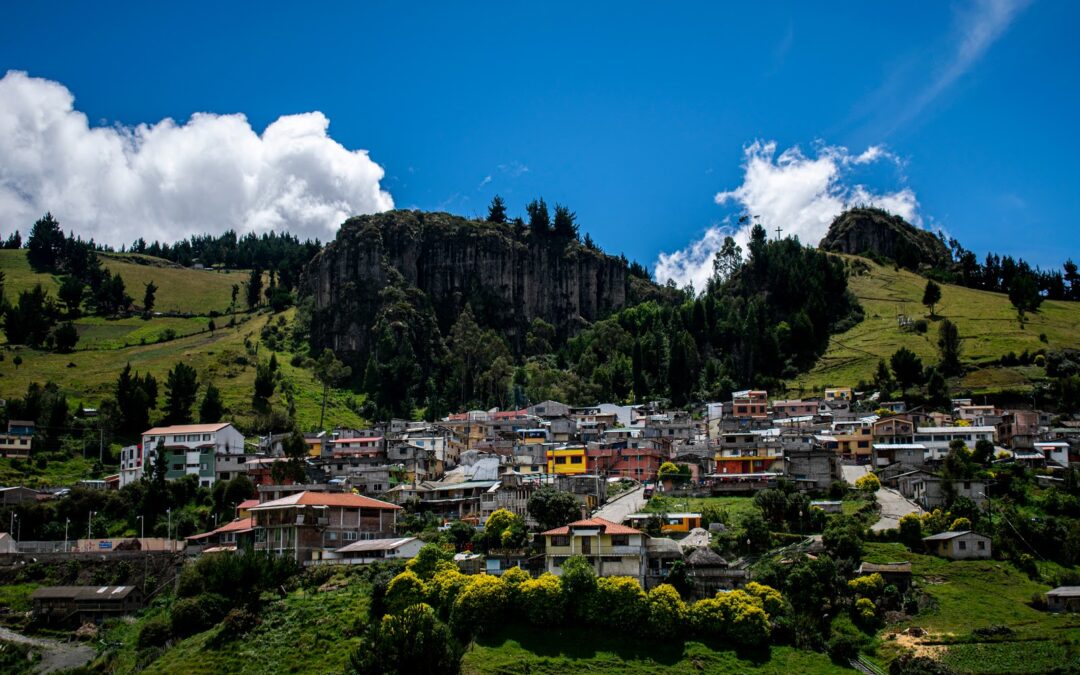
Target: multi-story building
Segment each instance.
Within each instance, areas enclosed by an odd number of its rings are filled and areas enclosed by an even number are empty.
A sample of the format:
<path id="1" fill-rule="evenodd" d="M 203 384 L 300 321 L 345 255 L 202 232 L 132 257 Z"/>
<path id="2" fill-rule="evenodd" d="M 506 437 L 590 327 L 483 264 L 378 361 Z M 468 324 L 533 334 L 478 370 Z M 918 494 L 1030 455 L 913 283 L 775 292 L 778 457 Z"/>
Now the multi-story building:
<path id="1" fill-rule="evenodd" d="M 982 440 L 995 442 L 995 427 L 984 427 L 962 426 L 960 427 L 918 427 L 914 435 L 913 442 L 924 445 L 927 449 L 927 458 L 936 460 L 944 458 L 948 454 L 950 444 L 957 439 L 963 441 L 968 450 L 974 450 L 977 442 Z"/>
<path id="2" fill-rule="evenodd" d="M 586 450 L 585 446 L 570 446 L 560 448 L 548 449 L 547 454 L 547 470 L 548 474 L 565 475 L 585 474 L 587 471 Z"/>
<path id="3" fill-rule="evenodd" d="M 647 535 L 638 530 L 600 518 L 592 518 L 573 522 L 566 526 L 546 531 L 542 535 L 545 541 L 545 570 L 559 576 L 562 572 L 562 566 L 570 556 L 582 555 L 592 564 L 598 576 L 629 576 L 635 578 L 644 586 L 647 561 L 646 550 Z"/>
<path id="4" fill-rule="evenodd" d="M 155 427 L 142 434 L 143 467 L 151 466 L 158 453 L 164 453 L 167 468 L 166 479 L 173 480 L 188 475 L 198 476 L 200 486 L 210 487 L 218 480 L 229 480 L 243 470 L 245 449 L 244 436 L 229 423 L 178 425 L 166 427 Z"/>
<path id="5" fill-rule="evenodd" d="M 254 527 L 261 528 L 254 549 L 292 558 L 300 563 L 334 557 L 334 551 L 358 540 L 379 539 L 393 537 L 399 506 L 367 497 L 352 494 L 303 491 L 259 504 L 250 508 Z"/>
<path id="6" fill-rule="evenodd" d="M 136 482 L 142 478 L 144 470 L 143 463 L 143 454 L 141 445 L 131 445 L 122 447 L 120 457 L 120 487 Z"/>
<path id="7" fill-rule="evenodd" d="M 796 400 L 777 400 L 772 402 L 772 412 L 774 418 L 784 418 L 813 416 L 817 414 L 819 409 L 819 402 L 815 400 L 808 401 Z"/>

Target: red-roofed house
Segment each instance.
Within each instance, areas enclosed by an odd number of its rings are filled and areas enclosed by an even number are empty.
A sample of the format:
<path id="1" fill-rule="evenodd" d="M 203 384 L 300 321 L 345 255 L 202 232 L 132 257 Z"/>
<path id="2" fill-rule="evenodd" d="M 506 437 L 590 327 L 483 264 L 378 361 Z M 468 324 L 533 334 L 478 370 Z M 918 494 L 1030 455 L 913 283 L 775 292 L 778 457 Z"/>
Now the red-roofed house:
<path id="1" fill-rule="evenodd" d="M 575 555 L 583 555 L 591 562 L 598 576 L 632 576 L 644 585 L 646 568 L 646 543 L 648 536 L 639 530 L 599 518 L 594 518 L 572 522 L 566 526 L 549 530 L 543 533 L 545 544 L 545 567 L 547 571 L 561 576 L 563 565 L 568 557 Z"/>
<path id="2" fill-rule="evenodd" d="M 209 532 L 186 537 L 189 547 L 195 545 L 203 546 L 203 552 L 210 552 L 210 549 L 219 550 L 235 550 L 237 546 L 251 541 L 255 527 L 253 518 L 245 517 L 236 519 Z"/>
<path id="3" fill-rule="evenodd" d="M 394 537 L 397 512 L 401 510 L 399 506 L 368 497 L 347 493 L 327 493 L 304 491 L 249 507 L 256 526 L 264 529 L 255 546 L 256 550 L 268 550 L 278 555 L 294 557 L 300 563 L 334 557 L 334 551 L 354 541 Z"/>

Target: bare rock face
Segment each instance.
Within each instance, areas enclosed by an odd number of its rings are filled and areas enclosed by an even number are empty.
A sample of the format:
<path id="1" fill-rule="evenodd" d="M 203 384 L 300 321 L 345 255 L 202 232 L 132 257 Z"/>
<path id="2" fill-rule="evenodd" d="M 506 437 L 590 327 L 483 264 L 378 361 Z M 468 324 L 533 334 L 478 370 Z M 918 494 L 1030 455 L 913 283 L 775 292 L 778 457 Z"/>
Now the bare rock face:
<path id="1" fill-rule="evenodd" d="M 950 254 L 945 244 L 930 232 L 913 226 L 900 217 L 875 208 L 857 208 L 842 213 L 833 221 L 827 234 L 819 245 L 820 249 L 834 252 L 888 258 L 903 267 L 916 269 L 923 264 L 932 267 L 947 266 L 950 261 Z"/>
<path id="2" fill-rule="evenodd" d="M 494 328 L 507 337 L 513 349 L 519 350 L 529 323 L 537 317 L 553 325 L 561 338 L 626 305 L 628 271 L 625 261 L 553 236 L 537 237 L 506 224 L 472 221 L 451 214 L 414 211 L 396 211 L 352 218 L 342 225 L 335 240 L 327 245 L 306 267 L 302 287 L 314 300 L 311 340 L 315 346 L 331 348 L 347 360 L 362 367 L 372 343 L 371 329 L 377 313 L 387 304 L 391 289 L 403 289 L 395 297 L 406 296 L 420 311 L 433 313 L 440 331 L 444 336 L 468 302 L 481 325 Z"/>

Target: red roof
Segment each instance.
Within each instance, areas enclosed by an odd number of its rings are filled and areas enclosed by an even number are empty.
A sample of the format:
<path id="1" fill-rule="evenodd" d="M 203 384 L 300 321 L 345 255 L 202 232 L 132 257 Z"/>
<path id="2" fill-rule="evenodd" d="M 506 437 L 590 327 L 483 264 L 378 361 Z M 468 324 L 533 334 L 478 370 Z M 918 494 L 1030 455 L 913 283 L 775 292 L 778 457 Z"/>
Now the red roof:
<path id="1" fill-rule="evenodd" d="M 607 534 L 614 534 L 618 535 L 627 534 L 644 534 L 639 530 L 601 518 L 595 517 L 589 519 L 576 521 L 562 527 L 553 529 L 542 533 L 544 535 L 565 535 L 569 534 L 571 528 L 600 528 Z"/>
<path id="2" fill-rule="evenodd" d="M 142 436 L 151 435 L 184 434 L 206 433 L 215 432 L 232 425 L 228 423 L 214 423 L 210 424 L 175 425 L 164 427 L 155 427 L 143 432 Z"/>
<path id="3" fill-rule="evenodd" d="M 258 499 L 249 499 L 245 500 L 238 504 L 237 509 L 244 510 L 256 506 L 260 503 Z"/>
<path id="4" fill-rule="evenodd" d="M 290 506 L 317 506 L 395 510 L 401 510 L 400 506 L 379 500 L 349 493 L 328 493 L 304 491 L 274 500 L 265 502 L 251 508 L 252 511 L 266 510 Z"/>
<path id="5" fill-rule="evenodd" d="M 190 536 L 186 539 L 200 539 L 209 537 L 218 534 L 233 532 L 246 532 L 252 530 L 254 526 L 253 518 L 249 517 L 248 518 L 238 519 L 232 521 L 216 529 L 206 533 Z"/>

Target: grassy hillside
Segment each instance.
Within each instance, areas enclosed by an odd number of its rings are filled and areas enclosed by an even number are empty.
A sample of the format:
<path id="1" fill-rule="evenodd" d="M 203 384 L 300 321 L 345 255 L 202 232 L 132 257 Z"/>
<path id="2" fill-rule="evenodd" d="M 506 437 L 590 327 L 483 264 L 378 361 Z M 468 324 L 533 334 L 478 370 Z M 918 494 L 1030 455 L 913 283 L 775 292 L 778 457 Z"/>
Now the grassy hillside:
<path id="1" fill-rule="evenodd" d="M 213 311 L 222 313 L 228 310 L 231 300 L 231 289 L 234 284 L 240 285 L 248 278 L 245 271 L 224 272 L 184 268 L 163 260 L 144 256 L 108 254 L 102 256 L 103 265 L 114 274 L 119 274 L 123 277 L 128 294 L 134 298 L 136 305 L 141 305 L 145 284 L 152 280 L 157 287 L 155 311 L 191 313 L 205 315 Z M 21 290 L 27 290 L 39 282 L 55 298 L 59 287 L 59 280 L 55 275 L 35 273 L 26 262 L 26 250 L 0 250 L 0 271 L 5 272 L 5 295 L 13 301 Z M 243 303 L 242 290 L 238 302 Z"/>
<path id="2" fill-rule="evenodd" d="M 151 280 L 158 286 L 156 311 L 195 314 L 191 317 L 115 318 L 85 316 L 74 321 L 80 337 L 76 353 L 58 354 L 8 346 L 0 363 L 0 398 L 23 396 L 30 382 L 56 382 L 72 401 L 93 405 L 112 394 L 117 376 L 127 362 L 137 371 L 153 373 L 161 385 L 160 405 L 164 403 L 164 383 L 167 372 L 181 360 L 197 369 L 201 384 L 212 380 L 221 390 L 229 419 L 249 424 L 257 415 L 251 404 L 257 362 L 270 360 L 270 352 L 260 341 L 261 330 L 270 322 L 291 321 L 293 310 L 274 316 L 264 313 L 235 315 L 236 325 L 228 328 L 229 315 L 210 317 L 211 312 L 224 314 L 230 307 L 232 285 L 243 283 L 248 276 L 243 271 L 223 272 L 184 268 L 149 256 L 110 254 L 103 256 L 105 267 L 123 276 L 130 295 L 141 301 L 143 285 Z M 308 369 L 292 367 L 290 352 L 277 353 L 283 379 L 294 392 L 297 419 L 305 430 L 318 424 L 323 389 Z M 0 268 L 5 274 L 5 295 L 10 299 L 39 282 L 55 296 L 59 283 L 56 276 L 31 271 L 23 250 L 0 250 Z M 347 391 L 333 391 L 328 403 L 326 420 L 329 425 L 362 426 L 365 422 L 347 405 L 354 397 Z M 270 403 L 278 410 L 287 407 L 280 385 Z M 24 362 L 17 368 L 13 361 L 17 353 Z M 210 331 L 211 319 L 217 326 Z"/>
<path id="3" fill-rule="evenodd" d="M 831 385 L 853 385 L 862 380 L 871 381 L 879 359 L 887 360 L 899 347 L 907 347 L 920 356 L 925 364 L 933 364 L 938 360 L 936 323 L 921 302 L 926 279 L 909 271 L 883 266 L 862 258 L 846 256 L 853 264 L 849 284 L 864 309 L 866 319 L 851 329 L 832 338 L 828 350 L 811 371 L 788 383 L 792 389 L 811 393 Z M 1008 353 L 1080 346 L 1080 302 L 1045 301 L 1038 313 L 1030 315 L 1022 328 L 1007 295 L 942 284 L 942 299 L 936 308 L 936 316 L 956 322 L 963 340 L 962 362 L 971 370 L 954 387 L 985 393 L 1009 389 L 1024 389 L 1045 375 L 1041 367 L 1001 367 L 990 364 Z M 916 319 L 927 319 L 931 325 L 925 335 L 899 329 L 897 318 L 900 314 Z M 1046 342 L 1040 341 L 1040 335 L 1046 335 Z"/>
<path id="4" fill-rule="evenodd" d="M 1048 591 L 1050 586 L 1031 580 L 1007 562 L 993 560 L 949 562 L 939 558 L 912 553 L 901 544 L 867 544 L 864 559 L 871 562 L 912 561 L 914 579 L 933 602 L 916 617 L 886 627 L 879 655 L 882 660 L 892 659 L 902 648 L 939 659 L 960 673 L 1030 673 L 1045 672 L 1080 658 L 1080 617 L 1074 614 L 1053 614 L 1033 608 L 1029 603 L 1033 596 Z M 928 632 L 923 638 L 887 637 L 909 627 L 918 626 Z M 972 631 L 1003 626 L 1010 632 L 997 629 L 1002 634 L 995 636 L 978 636 Z"/>

